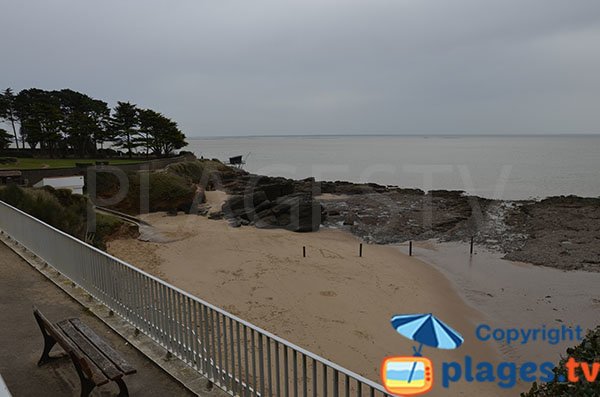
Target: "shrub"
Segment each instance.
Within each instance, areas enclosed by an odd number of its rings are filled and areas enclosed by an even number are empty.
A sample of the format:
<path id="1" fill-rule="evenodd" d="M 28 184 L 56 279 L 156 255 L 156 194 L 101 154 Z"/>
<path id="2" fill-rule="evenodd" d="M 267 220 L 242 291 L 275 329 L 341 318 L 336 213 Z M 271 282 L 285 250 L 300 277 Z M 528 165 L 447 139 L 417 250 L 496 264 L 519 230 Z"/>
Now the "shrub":
<path id="1" fill-rule="evenodd" d="M 153 212 L 158 211 L 189 210 L 195 194 L 195 188 L 192 182 L 183 177 L 173 173 L 161 172 L 136 172 L 128 174 L 128 179 L 129 187 L 123 200 L 111 206 L 114 209 L 131 214 L 139 214 L 141 202 L 142 182 L 141 178 L 147 178 L 149 189 L 148 195 L 149 211 Z M 120 187 L 118 178 L 112 174 L 99 172 L 97 175 L 97 196 L 107 199 L 116 195 L 119 191 Z"/>
<path id="2" fill-rule="evenodd" d="M 195 194 L 195 188 L 186 181 L 183 177 L 164 172 L 150 173 L 149 180 L 149 199 L 150 211 L 189 210 Z"/>
<path id="3" fill-rule="evenodd" d="M 229 171 L 229 168 L 220 162 L 211 160 L 198 160 L 194 161 L 182 162 L 172 164 L 167 167 L 167 172 L 177 175 L 186 179 L 192 183 L 198 184 L 199 183 L 206 185 L 209 180 L 212 173 L 224 171 Z"/>
<path id="4" fill-rule="evenodd" d="M 41 189 L 23 189 L 14 184 L 0 189 L 0 200 L 5 202 L 52 226 L 81 240 L 86 240 L 87 222 L 87 211 L 88 201 L 83 195 L 71 194 L 70 190 L 62 189 L 57 189 L 47 186 Z M 102 214 L 96 214 L 96 226 L 92 245 L 105 250 L 105 243 L 115 234 L 135 235 L 137 229 L 134 225 L 128 226 L 118 218 Z"/>
<path id="5" fill-rule="evenodd" d="M 93 241 L 93 245 L 101 249 L 106 250 L 106 245 L 107 241 L 117 238 L 124 237 L 136 237 L 139 235 L 137 226 L 120 220 L 119 218 L 102 213 L 96 213 L 96 227 Z"/>
<path id="6" fill-rule="evenodd" d="M 521 394 L 521 397 L 583 397 L 600 396 L 600 373 L 595 382 L 587 382 L 579 368 L 578 373 L 580 381 L 576 383 L 562 382 L 555 380 L 551 382 L 540 384 L 534 383 L 529 391 Z M 576 361 L 589 363 L 600 362 L 600 325 L 594 330 L 589 330 L 586 336 L 578 346 L 566 349 L 567 357 L 561 358 L 558 367 L 554 368 L 555 379 L 560 375 L 567 377 L 566 363 L 570 357 L 574 358 Z"/>
<path id="7" fill-rule="evenodd" d="M 69 191 L 49 189 L 23 189 L 15 185 L 10 185 L 0 190 L 0 200 L 18 208 L 36 218 L 80 239 L 85 238 L 86 212 L 86 208 L 87 202 L 83 196 L 79 196 L 75 199 L 65 199 L 66 194 L 70 195 Z M 64 206 L 59 198 L 60 196 L 63 200 Z"/>

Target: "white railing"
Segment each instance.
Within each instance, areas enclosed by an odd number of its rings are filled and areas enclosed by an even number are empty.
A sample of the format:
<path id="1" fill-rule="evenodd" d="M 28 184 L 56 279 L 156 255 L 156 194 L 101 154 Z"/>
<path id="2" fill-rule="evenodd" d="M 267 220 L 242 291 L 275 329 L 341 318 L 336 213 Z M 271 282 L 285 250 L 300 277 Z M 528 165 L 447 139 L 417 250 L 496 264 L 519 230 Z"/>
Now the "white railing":
<path id="1" fill-rule="evenodd" d="M 149 337 L 230 394 L 236 396 L 349 396 L 361 397 L 389 396 L 382 386 L 295 345 L 177 288 L 63 232 L 5 203 L 0 200 L 0 230 L 25 247 Z"/>

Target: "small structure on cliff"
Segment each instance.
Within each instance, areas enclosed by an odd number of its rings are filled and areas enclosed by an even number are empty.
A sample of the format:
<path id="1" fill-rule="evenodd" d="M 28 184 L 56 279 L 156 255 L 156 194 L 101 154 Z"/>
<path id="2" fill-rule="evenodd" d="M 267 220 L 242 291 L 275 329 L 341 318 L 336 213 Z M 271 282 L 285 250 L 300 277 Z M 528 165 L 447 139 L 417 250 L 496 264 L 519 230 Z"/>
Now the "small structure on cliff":
<path id="1" fill-rule="evenodd" d="M 33 186 L 38 187 L 50 186 L 56 189 L 67 189 L 71 190 L 75 194 L 83 194 L 84 180 L 84 176 L 69 176 L 65 177 L 56 177 L 44 178 Z"/>

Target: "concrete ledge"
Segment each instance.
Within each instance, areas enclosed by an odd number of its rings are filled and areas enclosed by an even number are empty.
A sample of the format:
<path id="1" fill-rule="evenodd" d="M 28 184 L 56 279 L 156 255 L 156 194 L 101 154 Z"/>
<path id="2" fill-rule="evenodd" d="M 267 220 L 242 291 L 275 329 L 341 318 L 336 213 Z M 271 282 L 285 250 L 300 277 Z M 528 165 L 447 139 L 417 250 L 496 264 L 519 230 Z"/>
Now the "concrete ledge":
<path id="1" fill-rule="evenodd" d="M 157 365 L 191 392 L 202 397 L 223 397 L 231 395 L 216 387 L 210 381 L 177 357 L 170 354 L 162 347 L 117 315 L 113 314 L 110 310 L 58 271 L 1 231 L 0 232 L 0 240 L 28 263 L 85 308 L 90 313 L 94 315 L 123 338 L 132 346 Z"/>

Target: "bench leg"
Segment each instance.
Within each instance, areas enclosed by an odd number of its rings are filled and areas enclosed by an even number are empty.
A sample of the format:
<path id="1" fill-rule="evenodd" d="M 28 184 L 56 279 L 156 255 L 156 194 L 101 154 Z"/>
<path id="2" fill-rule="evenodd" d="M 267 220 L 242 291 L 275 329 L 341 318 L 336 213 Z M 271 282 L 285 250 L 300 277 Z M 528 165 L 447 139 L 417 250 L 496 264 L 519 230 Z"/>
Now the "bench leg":
<path id="1" fill-rule="evenodd" d="M 96 386 L 95 383 L 88 379 L 85 375 L 82 369 L 77 360 L 74 356 L 70 356 L 80 379 L 81 387 L 81 397 L 88 397 Z"/>
<path id="2" fill-rule="evenodd" d="M 82 379 L 81 384 L 81 397 L 88 397 L 91 393 L 95 387 L 94 383 L 86 379 Z"/>
<path id="3" fill-rule="evenodd" d="M 43 352 L 39 360 L 37 366 L 41 366 L 51 361 L 53 359 L 49 355 L 50 352 L 55 345 L 56 341 L 52 336 L 47 333 L 43 325 L 40 320 L 36 316 L 36 320 L 44 338 L 44 345 Z"/>
<path id="4" fill-rule="evenodd" d="M 119 387 L 119 393 L 118 397 L 128 397 L 129 395 L 127 387 L 125 383 L 122 378 L 120 378 L 115 381 Z"/>

